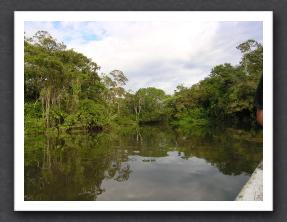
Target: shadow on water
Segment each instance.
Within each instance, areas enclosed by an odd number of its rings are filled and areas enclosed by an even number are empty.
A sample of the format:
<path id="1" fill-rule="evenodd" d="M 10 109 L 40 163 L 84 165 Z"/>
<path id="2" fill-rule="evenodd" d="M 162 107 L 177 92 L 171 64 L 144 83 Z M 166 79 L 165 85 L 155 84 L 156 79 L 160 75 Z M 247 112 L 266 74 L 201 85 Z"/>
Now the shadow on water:
<path id="1" fill-rule="evenodd" d="M 194 126 L 188 129 L 175 129 L 167 125 L 144 125 L 137 127 L 128 127 L 105 133 L 79 134 L 75 135 L 71 134 L 60 135 L 56 137 L 42 135 L 25 137 L 25 200 L 87 201 L 98 200 L 233 200 L 236 196 L 262 158 L 262 143 L 248 140 L 251 138 L 262 138 L 262 131 L 258 129 L 242 129 L 234 127 L 217 125 L 209 126 Z"/>

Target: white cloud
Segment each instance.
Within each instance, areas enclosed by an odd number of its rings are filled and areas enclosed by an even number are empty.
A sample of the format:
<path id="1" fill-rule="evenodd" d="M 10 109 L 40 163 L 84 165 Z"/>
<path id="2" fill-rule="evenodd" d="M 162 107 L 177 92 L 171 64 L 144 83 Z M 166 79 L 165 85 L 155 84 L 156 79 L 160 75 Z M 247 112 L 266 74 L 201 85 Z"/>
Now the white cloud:
<path id="1" fill-rule="evenodd" d="M 183 84 L 188 87 L 196 83 L 208 75 L 210 71 L 214 66 L 227 62 L 234 65 L 239 63 L 240 56 L 239 52 L 235 47 L 248 39 L 253 38 L 262 43 L 262 22 L 59 22 L 56 26 L 49 22 L 30 22 L 25 24 L 25 30 L 28 36 L 39 30 L 46 30 L 55 38 L 59 41 L 63 41 L 69 48 L 73 48 L 77 51 L 82 53 L 98 64 L 101 68 L 100 72 L 108 73 L 115 69 L 122 70 L 129 80 L 125 88 L 135 91 L 140 88 L 153 86 L 164 90 L 168 93 L 172 94 L 177 85 Z"/>

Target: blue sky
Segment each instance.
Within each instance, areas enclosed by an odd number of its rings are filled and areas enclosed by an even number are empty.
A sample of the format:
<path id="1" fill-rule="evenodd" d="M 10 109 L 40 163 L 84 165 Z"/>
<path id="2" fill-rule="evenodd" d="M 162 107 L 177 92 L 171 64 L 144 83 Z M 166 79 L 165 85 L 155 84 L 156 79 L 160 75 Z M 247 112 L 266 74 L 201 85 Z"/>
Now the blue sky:
<path id="1" fill-rule="evenodd" d="M 129 80 L 125 88 L 130 89 L 136 92 L 139 88 L 152 87 L 163 89 L 167 94 L 172 94 L 178 85 L 182 85 L 189 87 L 208 76 L 212 68 L 223 63 L 239 64 L 241 56 L 239 51 L 235 47 L 251 38 L 263 44 L 263 21 L 257 21 L 152 21 L 52 21 L 26 21 L 24 28 L 27 36 L 31 36 L 40 30 L 48 31 L 57 41 L 62 42 L 76 51 L 82 53 L 102 67 L 99 73 L 107 74 L 116 69 L 121 70 Z"/>

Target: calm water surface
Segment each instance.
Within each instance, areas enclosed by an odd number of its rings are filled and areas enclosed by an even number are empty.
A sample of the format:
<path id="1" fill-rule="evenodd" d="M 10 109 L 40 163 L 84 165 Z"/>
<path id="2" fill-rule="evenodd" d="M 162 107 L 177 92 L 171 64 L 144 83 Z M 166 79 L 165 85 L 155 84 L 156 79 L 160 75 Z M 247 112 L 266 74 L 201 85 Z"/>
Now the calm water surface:
<path id="1" fill-rule="evenodd" d="M 188 130 L 176 130 L 171 127 L 161 125 L 130 127 L 111 132 L 86 134 L 80 133 L 55 136 L 37 136 L 33 135 L 25 136 L 25 201 L 126 201 L 154 201 L 233 201 L 256 167 L 262 159 L 262 143 L 249 141 L 248 138 L 262 137 L 262 132 L 258 130 L 235 129 L 228 127 L 211 126 L 207 127 L 194 127 Z"/>

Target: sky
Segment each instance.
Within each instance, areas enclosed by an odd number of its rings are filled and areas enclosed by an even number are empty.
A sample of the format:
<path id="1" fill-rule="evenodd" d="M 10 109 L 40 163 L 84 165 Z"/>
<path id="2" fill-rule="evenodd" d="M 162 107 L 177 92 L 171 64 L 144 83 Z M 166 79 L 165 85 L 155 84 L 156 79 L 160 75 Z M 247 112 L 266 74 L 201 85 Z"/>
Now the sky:
<path id="1" fill-rule="evenodd" d="M 95 62 L 101 67 L 99 74 L 103 73 L 108 74 L 114 70 L 121 70 L 129 80 L 124 87 L 127 90 L 131 90 L 135 93 L 139 88 L 154 87 L 164 90 L 168 94 L 173 94 L 177 86 L 182 85 L 186 87 L 190 87 L 208 76 L 214 67 L 221 64 L 228 63 L 235 65 L 239 64 L 241 56 L 240 51 L 235 47 L 249 39 L 253 39 L 260 43 L 263 43 L 263 21 L 74 21 L 25 21 L 24 28 L 27 38 L 32 36 L 39 30 L 47 31 L 59 42 L 63 42 L 69 49 L 72 48 L 76 51 L 82 53 Z"/>

